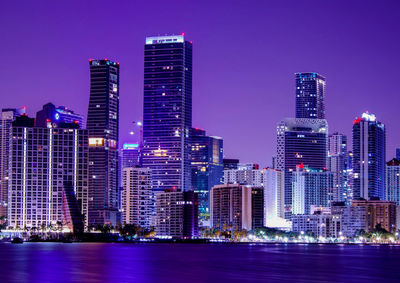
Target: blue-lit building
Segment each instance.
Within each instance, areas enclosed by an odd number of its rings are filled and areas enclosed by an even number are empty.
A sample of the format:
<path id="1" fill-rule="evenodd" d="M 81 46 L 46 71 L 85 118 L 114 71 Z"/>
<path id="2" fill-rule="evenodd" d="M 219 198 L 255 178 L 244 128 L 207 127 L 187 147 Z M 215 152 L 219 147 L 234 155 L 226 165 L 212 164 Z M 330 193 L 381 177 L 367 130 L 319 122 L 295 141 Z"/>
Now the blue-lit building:
<path id="1" fill-rule="evenodd" d="M 296 170 L 296 165 L 305 164 L 314 169 L 319 170 L 323 170 L 327 168 L 328 136 L 328 125 L 326 120 L 322 119 L 306 119 L 286 118 L 277 124 L 277 169 L 283 171 L 285 180 L 284 191 L 285 198 L 284 205 L 284 210 L 285 218 L 290 218 L 292 210 L 292 172 Z"/>
<path id="2" fill-rule="evenodd" d="M 141 166 L 141 153 L 139 144 L 131 143 L 124 143 L 121 152 L 121 165 L 122 169 L 126 168 L 133 167 Z"/>
<path id="3" fill-rule="evenodd" d="M 36 113 L 36 118 L 35 123 L 37 127 L 47 127 L 48 123 L 56 125 L 69 124 L 73 123 L 78 124 L 80 128 L 84 128 L 83 121 L 83 117 L 80 115 L 75 113 L 67 107 L 62 106 L 56 107 L 53 103 L 48 103 L 43 106 L 42 110 L 41 110 Z"/>
<path id="4" fill-rule="evenodd" d="M 192 43 L 185 40 L 184 35 L 147 37 L 144 49 L 144 97 L 143 120 L 143 166 L 152 169 L 153 187 L 154 192 L 163 192 L 169 189 L 178 191 L 191 190 L 190 132 L 192 125 Z"/>
<path id="5" fill-rule="evenodd" d="M 296 118 L 324 119 L 325 119 L 325 78 L 317 73 L 296 73 Z"/>
<path id="6" fill-rule="evenodd" d="M 362 198 L 367 200 L 371 198 L 378 198 L 382 200 L 385 198 L 385 143 L 385 125 L 377 121 L 374 114 L 367 113 L 363 113 L 361 118 L 357 118 L 353 122 L 353 198 L 358 199 Z"/>
<path id="7" fill-rule="evenodd" d="M 209 193 L 212 187 L 216 185 L 222 184 L 223 170 L 223 142 L 222 138 L 213 136 L 207 136 L 205 130 L 196 129 L 192 129 L 191 146 L 191 169 L 192 177 L 191 175 L 192 189 L 198 193 L 199 207 L 199 214 L 209 213 Z"/>
<path id="8" fill-rule="evenodd" d="M 328 160 L 327 169 L 332 172 L 333 172 L 334 176 L 333 199 L 333 201 L 338 202 L 343 202 L 345 198 L 347 190 L 346 186 L 347 172 L 346 168 L 347 148 L 347 137 L 344 135 L 339 133 L 335 133 L 329 136 L 328 143 Z"/>
<path id="9" fill-rule="evenodd" d="M 400 204 L 400 162 L 398 159 L 394 158 L 393 159 L 386 163 L 386 173 L 385 177 L 386 181 L 386 193 L 385 200 L 396 202 L 396 205 L 399 206 Z"/>

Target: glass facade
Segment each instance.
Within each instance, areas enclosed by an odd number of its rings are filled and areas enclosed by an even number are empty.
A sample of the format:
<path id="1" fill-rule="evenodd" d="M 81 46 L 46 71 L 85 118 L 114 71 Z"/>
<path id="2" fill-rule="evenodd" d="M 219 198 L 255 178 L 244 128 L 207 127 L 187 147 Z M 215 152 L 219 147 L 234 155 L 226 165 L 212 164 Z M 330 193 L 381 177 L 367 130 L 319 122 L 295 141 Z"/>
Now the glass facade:
<path id="1" fill-rule="evenodd" d="M 296 73 L 296 118 L 325 119 L 325 78 L 317 73 Z"/>
<path id="2" fill-rule="evenodd" d="M 153 187 L 154 192 L 162 192 L 168 189 L 179 191 L 191 190 L 190 134 L 192 122 L 192 43 L 184 40 L 184 35 L 173 36 L 153 37 L 146 38 L 144 61 L 144 94 L 143 127 L 143 166 L 152 169 Z"/>

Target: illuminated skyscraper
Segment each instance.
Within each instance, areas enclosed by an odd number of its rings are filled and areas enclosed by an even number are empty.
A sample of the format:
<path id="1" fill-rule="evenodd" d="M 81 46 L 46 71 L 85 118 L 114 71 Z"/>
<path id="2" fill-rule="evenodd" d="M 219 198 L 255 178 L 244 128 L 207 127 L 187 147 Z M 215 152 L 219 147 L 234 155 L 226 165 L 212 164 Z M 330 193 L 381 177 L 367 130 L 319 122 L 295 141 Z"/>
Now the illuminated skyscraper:
<path id="1" fill-rule="evenodd" d="M 328 125 L 325 119 L 307 119 L 285 118 L 277 126 L 277 162 L 276 167 L 284 172 L 285 184 L 285 218 L 290 218 L 292 207 L 292 172 L 296 170 L 296 165 L 304 164 L 314 169 L 321 170 L 326 169 L 327 158 L 328 134 Z"/>
<path id="2" fill-rule="evenodd" d="M 2 109 L 0 124 L 0 216 L 7 216 L 7 211 L 9 179 L 8 172 L 9 174 L 10 150 L 10 142 L 12 131 L 12 123 L 16 118 L 25 113 L 25 109 L 24 108 L 20 109 Z"/>
<path id="3" fill-rule="evenodd" d="M 391 201 L 395 202 L 398 207 L 400 204 L 400 162 L 398 159 L 394 158 L 393 159 L 386 163 L 386 179 L 386 193 L 385 200 Z"/>
<path id="4" fill-rule="evenodd" d="M 329 136 L 328 149 L 328 160 L 327 169 L 332 172 L 333 172 L 334 176 L 333 199 L 333 201 L 338 202 L 344 201 L 347 190 L 346 186 L 347 184 L 346 180 L 347 176 L 346 164 L 347 152 L 347 136 L 337 133 L 335 133 Z"/>
<path id="5" fill-rule="evenodd" d="M 206 136 L 205 130 L 196 129 L 192 129 L 191 142 L 191 163 L 192 177 L 191 175 L 192 189 L 199 194 L 199 212 L 201 215 L 209 212 L 209 193 L 212 187 L 216 185 L 222 184 L 223 170 L 223 142 L 222 138 L 213 136 Z"/>
<path id="6" fill-rule="evenodd" d="M 296 118 L 325 119 L 325 78 L 317 73 L 296 73 Z"/>
<path id="7" fill-rule="evenodd" d="M 149 167 L 152 171 L 154 192 L 162 192 L 167 189 L 179 191 L 190 190 L 191 184 L 190 133 L 192 122 L 192 43 L 184 40 L 184 35 L 146 37 L 144 63 L 144 95 L 143 126 L 143 167 Z"/>
<path id="8" fill-rule="evenodd" d="M 103 60 L 90 60 L 90 97 L 88 110 L 87 127 L 89 135 L 89 224 L 109 224 L 116 225 L 118 220 L 118 185 L 119 181 L 118 174 L 118 155 L 119 113 L 119 64 L 105 59 Z"/>
<path id="9" fill-rule="evenodd" d="M 9 194 L 8 217 L 8 225 L 13 228 L 20 228 L 31 227 L 50 229 L 50 227 L 57 227 L 60 223 L 72 232 L 78 225 L 82 231 L 82 219 L 87 226 L 88 198 L 88 135 L 87 130 L 79 129 L 79 125 L 75 123 L 53 123 L 49 121 L 46 127 L 34 127 L 34 120 L 26 116 L 20 116 L 12 124 L 12 138 L 10 140 Z M 80 225 L 75 224 L 80 221 Z"/>
<path id="10" fill-rule="evenodd" d="M 377 121 L 374 114 L 363 113 L 361 118 L 358 118 L 353 121 L 353 181 L 354 187 L 353 194 L 353 198 L 356 199 L 362 198 L 367 200 L 371 198 L 378 198 L 382 200 L 385 198 L 385 125 Z"/>

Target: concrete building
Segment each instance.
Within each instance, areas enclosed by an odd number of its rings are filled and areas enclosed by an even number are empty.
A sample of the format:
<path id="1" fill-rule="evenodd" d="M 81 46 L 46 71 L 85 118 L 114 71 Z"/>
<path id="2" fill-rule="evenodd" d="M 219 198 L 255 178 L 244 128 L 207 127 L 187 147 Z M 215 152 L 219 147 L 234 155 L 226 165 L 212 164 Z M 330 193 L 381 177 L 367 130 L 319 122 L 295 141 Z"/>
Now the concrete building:
<path id="1" fill-rule="evenodd" d="M 198 237 L 198 194 L 192 191 L 179 192 L 169 191 L 156 194 L 156 236 L 166 236 L 176 238 L 193 238 Z"/>
<path id="2" fill-rule="evenodd" d="M 232 230 L 250 230 L 264 226 L 264 192 L 262 187 L 254 187 L 236 184 L 228 184 L 226 185 L 219 185 L 212 188 L 210 196 L 210 213 L 211 227 L 221 230 L 225 227 Z"/>
<path id="3" fill-rule="evenodd" d="M 151 170 L 147 168 L 131 167 L 123 168 L 123 180 L 122 203 L 122 218 L 124 224 L 134 224 L 144 228 L 149 229 L 151 225 L 153 198 L 151 174 Z"/>
<path id="4" fill-rule="evenodd" d="M 279 218 L 284 218 L 284 179 L 283 172 L 279 170 L 271 168 L 267 168 L 263 170 L 264 198 L 265 222 L 265 227 L 271 227 L 272 223 L 276 221 Z"/>
<path id="5" fill-rule="evenodd" d="M 341 220 L 340 216 L 328 214 L 318 212 L 311 215 L 292 215 L 292 231 L 298 233 L 303 233 L 307 234 L 311 233 L 315 237 L 322 237 L 326 238 L 331 237 L 336 238 L 340 237 L 341 227 Z"/>
<path id="6" fill-rule="evenodd" d="M 10 164 L 8 177 L 9 187 L 8 198 L 9 202 L 8 209 L 8 226 L 14 229 L 27 227 L 48 228 L 61 224 L 73 231 L 74 227 L 72 220 L 83 219 L 87 227 L 88 223 L 88 132 L 79 128 L 77 124 L 58 124 L 49 122 L 46 128 L 34 127 L 34 120 L 25 116 L 20 116 L 12 123 L 12 137 L 10 141 Z M 77 207 L 81 216 L 77 216 Z"/>
<path id="7" fill-rule="evenodd" d="M 348 237 L 354 237 L 362 231 L 368 231 L 367 222 L 367 211 L 366 207 L 358 206 L 348 206 L 343 202 L 339 202 L 337 203 L 333 203 L 331 209 L 331 214 L 336 215 L 341 217 L 341 231 L 343 236 Z"/>
<path id="8" fill-rule="evenodd" d="M 333 193 L 332 197 L 333 201 L 338 202 L 344 201 L 346 194 L 347 190 L 346 186 L 347 184 L 346 180 L 347 176 L 346 164 L 347 150 L 347 138 L 344 134 L 335 133 L 329 136 L 328 143 L 328 155 L 327 170 L 333 173 Z"/>

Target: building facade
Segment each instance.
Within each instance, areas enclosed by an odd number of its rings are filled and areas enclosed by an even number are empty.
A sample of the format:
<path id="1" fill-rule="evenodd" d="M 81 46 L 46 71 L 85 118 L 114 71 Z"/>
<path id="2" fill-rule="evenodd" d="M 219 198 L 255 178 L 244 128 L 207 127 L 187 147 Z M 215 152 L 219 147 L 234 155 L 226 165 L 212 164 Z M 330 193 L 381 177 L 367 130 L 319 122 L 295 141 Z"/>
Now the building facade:
<path id="1" fill-rule="evenodd" d="M 338 202 L 344 201 L 346 195 L 347 189 L 347 172 L 346 168 L 347 146 L 347 138 L 344 134 L 335 133 L 329 136 L 328 143 L 328 157 L 327 170 L 332 172 L 334 177 L 333 196 L 333 201 Z"/>
<path id="2" fill-rule="evenodd" d="M 57 124 L 49 123 L 47 128 L 34 127 L 34 120 L 22 115 L 13 122 L 12 131 L 12 138 L 10 142 L 10 156 L 8 206 L 8 226 L 14 229 L 36 228 L 47 229 L 60 225 L 73 232 L 76 220 L 88 225 L 88 132 L 78 128 L 75 124 L 65 125 L 61 128 Z"/>
<path id="3" fill-rule="evenodd" d="M 199 194 L 199 211 L 200 215 L 209 214 L 209 193 L 212 187 L 216 185 L 222 184 L 223 174 L 223 141 L 221 137 L 206 136 L 205 131 L 197 129 L 192 129 L 191 142 L 191 174 L 192 189 Z"/>
<path id="4" fill-rule="evenodd" d="M 380 198 L 382 201 L 385 197 L 385 152 L 386 148 L 385 133 L 385 125 L 377 121 L 374 114 L 367 113 L 363 113 L 361 118 L 357 118 L 353 123 L 353 198 L 358 199 Z"/>
<path id="5" fill-rule="evenodd" d="M 332 172 L 318 169 L 313 169 L 302 165 L 298 165 L 295 172 L 292 172 L 292 214 L 310 214 L 311 206 L 326 207 L 330 205 L 331 201 L 331 197 L 330 195 L 333 190 L 333 176 Z"/>
<path id="6" fill-rule="evenodd" d="M 398 159 L 394 158 L 392 160 L 386 163 L 385 177 L 386 187 L 386 191 L 385 200 L 391 201 L 395 202 L 398 207 L 400 204 L 400 162 Z"/>
<path id="7" fill-rule="evenodd" d="M 0 124 L 0 187 L 0 216 L 5 216 L 7 219 L 8 205 L 9 172 L 10 152 L 10 143 L 12 131 L 12 122 L 18 117 L 25 113 L 25 109 L 2 109 Z"/>
<path id="8" fill-rule="evenodd" d="M 325 119 L 304 119 L 286 118 L 277 124 L 277 161 L 276 165 L 277 169 L 284 172 L 285 184 L 285 218 L 290 218 L 292 210 L 292 172 L 296 170 L 296 165 L 304 164 L 312 168 L 319 170 L 323 170 L 327 167 L 328 137 L 328 125 Z"/>
<path id="9" fill-rule="evenodd" d="M 35 126 L 40 127 L 47 127 L 47 124 L 50 123 L 59 125 L 64 124 L 70 124 L 74 123 L 79 125 L 81 129 L 84 128 L 83 121 L 83 117 L 73 111 L 67 107 L 63 106 L 56 107 L 53 103 L 48 103 L 43 106 L 42 110 L 38 111 L 36 114 Z"/>
<path id="10" fill-rule="evenodd" d="M 219 185 L 212 188 L 210 196 L 210 213 L 211 227 L 221 230 L 224 229 L 228 229 L 232 231 L 250 230 L 264 226 L 264 189 L 261 187 L 257 188 L 255 187 L 236 184 L 229 184 L 227 185 Z"/>
<path id="11" fill-rule="evenodd" d="M 192 126 L 192 43 L 185 40 L 183 35 L 146 37 L 144 60 L 144 87 L 143 134 L 143 166 L 151 168 L 153 179 L 153 190 L 160 193 L 168 189 L 182 191 L 191 189 L 190 131 Z"/>
<path id="12" fill-rule="evenodd" d="M 194 238 L 198 237 L 198 194 L 193 191 L 176 192 L 172 191 L 161 192 L 156 194 L 156 236 L 166 236 L 176 238 Z"/>
<path id="13" fill-rule="evenodd" d="M 279 170 L 271 168 L 267 168 L 263 170 L 264 172 L 263 182 L 264 186 L 264 199 L 265 221 L 265 226 L 270 226 L 276 219 L 280 218 L 284 218 L 284 179 L 283 172 Z"/>
<path id="14" fill-rule="evenodd" d="M 328 214 L 320 213 L 319 212 L 314 214 L 308 215 L 293 215 L 292 220 L 292 231 L 298 233 L 310 234 L 317 238 L 321 237 L 326 238 L 330 237 L 335 238 L 339 238 L 341 230 L 341 220 L 340 216 Z"/>
<path id="15" fill-rule="evenodd" d="M 123 180 L 122 203 L 122 218 L 124 224 L 133 224 L 149 230 L 152 222 L 152 214 L 153 198 L 151 174 L 151 170 L 147 168 L 131 167 L 127 167 L 123 169 Z"/>
<path id="16" fill-rule="evenodd" d="M 90 95 L 87 122 L 87 128 L 89 132 L 89 225 L 104 224 L 110 224 L 115 226 L 120 219 L 119 215 L 118 206 L 119 173 L 118 156 L 119 120 L 119 64 L 106 59 L 100 60 L 89 60 L 90 70 Z"/>
<path id="17" fill-rule="evenodd" d="M 296 73 L 296 118 L 321 119 L 325 119 L 325 78 L 317 73 Z"/>

